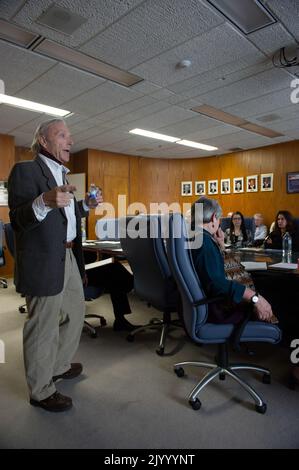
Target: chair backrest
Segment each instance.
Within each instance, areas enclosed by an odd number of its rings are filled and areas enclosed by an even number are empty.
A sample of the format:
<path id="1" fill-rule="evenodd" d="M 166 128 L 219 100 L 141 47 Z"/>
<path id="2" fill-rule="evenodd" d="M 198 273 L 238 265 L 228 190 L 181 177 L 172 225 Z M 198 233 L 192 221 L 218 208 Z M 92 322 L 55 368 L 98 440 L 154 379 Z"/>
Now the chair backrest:
<path id="1" fill-rule="evenodd" d="M 104 240 L 119 241 L 120 237 L 119 228 L 119 219 L 117 218 L 112 218 L 110 219 L 106 218 L 102 218 L 98 220 L 97 220 L 95 228 L 96 235 L 99 240 Z"/>
<path id="2" fill-rule="evenodd" d="M 244 220 L 246 229 L 250 231 L 252 236 L 253 236 L 255 231 L 255 227 L 254 218 L 252 217 L 244 217 Z M 223 217 L 222 219 L 221 217 L 221 221 L 220 225 L 222 230 L 224 231 L 229 228 L 230 228 L 231 217 Z"/>
<path id="3" fill-rule="evenodd" d="M 4 266 L 5 262 L 3 246 L 3 231 L 4 225 L 2 220 L 0 220 L 0 266 Z"/>
<path id="4" fill-rule="evenodd" d="M 299 232 L 299 218 L 294 218 L 294 224 L 297 231 Z"/>
<path id="5" fill-rule="evenodd" d="M 161 311 L 176 312 L 178 307 L 178 292 L 169 267 L 161 227 L 161 216 L 157 215 L 139 215 L 137 216 L 130 216 L 120 219 L 120 239 L 122 248 L 125 256 L 130 264 L 134 277 L 134 288 L 137 295 L 142 299 L 150 303 L 152 306 Z"/>
<path id="6" fill-rule="evenodd" d="M 15 247 L 14 232 L 11 224 L 10 223 L 6 223 L 4 226 L 5 238 L 7 247 L 12 257 L 14 258 L 15 252 Z"/>
<path id="7" fill-rule="evenodd" d="M 169 220 L 169 237 L 167 241 L 167 252 L 169 264 L 174 278 L 176 282 L 181 297 L 184 322 L 185 327 L 190 337 L 197 340 L 198 336 L 198 331 L 202 325 L 206 322 L 208 312 L 206 304 L 200 305 L 195 305 L 200 301 L 206 298 L 205 294 L 195 270 L 189 246 L 187 230 L 184 220 L 180 213 L 174 213 Z"/>

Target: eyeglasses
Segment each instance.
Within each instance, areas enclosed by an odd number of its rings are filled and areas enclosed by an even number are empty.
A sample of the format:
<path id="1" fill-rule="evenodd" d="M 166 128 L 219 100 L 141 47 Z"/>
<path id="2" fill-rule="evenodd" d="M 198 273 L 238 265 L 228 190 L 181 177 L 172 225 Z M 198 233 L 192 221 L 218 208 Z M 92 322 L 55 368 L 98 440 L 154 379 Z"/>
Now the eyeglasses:
<path id="1" fill-rule="evenodd" d="M 232 220 L 241 220 L 241 217 L 233 217 Z"/>

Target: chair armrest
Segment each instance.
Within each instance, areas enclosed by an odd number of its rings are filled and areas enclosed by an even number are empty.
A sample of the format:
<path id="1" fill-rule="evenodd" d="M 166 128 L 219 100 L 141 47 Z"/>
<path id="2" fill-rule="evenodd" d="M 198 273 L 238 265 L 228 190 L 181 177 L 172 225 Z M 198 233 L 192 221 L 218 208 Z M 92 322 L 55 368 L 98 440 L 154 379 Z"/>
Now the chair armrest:
<path id="1" fill-rule="evenodd" d="M 201 299 L 201 300 L 193 302 L 192 305 L 195 307 L 202 305 L 208 304 L 216 302 L 223 300 L 225 300 L 225 297 L 223 296 L 217 296 L 219 297 L 209 298 Z"/>

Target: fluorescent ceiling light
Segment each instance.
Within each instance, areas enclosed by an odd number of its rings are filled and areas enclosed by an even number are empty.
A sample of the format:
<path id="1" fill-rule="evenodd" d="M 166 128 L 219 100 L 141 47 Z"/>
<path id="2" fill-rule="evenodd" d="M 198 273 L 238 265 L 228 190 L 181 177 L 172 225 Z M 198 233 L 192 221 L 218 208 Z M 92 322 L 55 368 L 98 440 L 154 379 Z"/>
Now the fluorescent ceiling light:
<path id="1" fill-rule="evenodd" d="M 241 30 L 244 34 L 249 34 L 276 22 L 275 17 L 261 4 L 259 0 L 207 0 L 212 5 Z"/>
<path id="2" fill-rule="evenodd" d="M 29 32 L 15 25 L 4 20 L 0 19 L 0 38 L 14 43 L 23 46 L 28 47 L 38 36 L 38 34 Z"/>
<path id="3" fill-rule="evenodd" d="M 76 50 L 70 48 L 46 39 L 45 39 L 33 48 L 34 51 L 47 56 L 81 69 L 87 72 L 92 73 L 104 78 L 128 87 L 133 85 L 143 80 L 141 77 L 108 64 L 101 61 Z"/>
<path id="4" fill-rule="evenodd" d="M 139 135 L 156 139 L 170 142 L 174 143 L 181 139 L 177 138 L 179 137 L 174 137 L 145 130 L 136 128 L 129 131 L 130 133 Z"/>
<path id="5" fill-rule="evenodd" d="M 218 150 L 218 148 L 216 147 L 204 144 L 191 141 L 183 139 L 176 142 L 177 144 L 200 149 L 209 151 Z"/>
<path id="6" fill-rule="evenodd" d="M 65 117 L 71 114 L 70 111 L 65 110 L 34 102 L 22 99 L 4 94 L 0 94 L 0 104 L 5 104 L 25 109 L 33 111 L 47 114 L 61 117 Z"/>
<path id="7" fill-rule="evenodd" d="M 192 111 L 197 112 L 206 116 L 234 126 L 239 126 L 246 123 L 247 121 L 242 118 L 223 111 L 212 106 L 208 105 L 201 105 L 196 107 L 192 108 Z"/>

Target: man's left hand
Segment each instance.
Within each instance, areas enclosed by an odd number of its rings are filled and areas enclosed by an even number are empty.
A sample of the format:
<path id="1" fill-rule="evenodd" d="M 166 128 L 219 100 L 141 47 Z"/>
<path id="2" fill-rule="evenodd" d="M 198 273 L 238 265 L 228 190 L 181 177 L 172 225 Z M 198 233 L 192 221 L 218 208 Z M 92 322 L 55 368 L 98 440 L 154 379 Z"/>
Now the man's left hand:
<path id="1" fill-rule="evenodd" d="M 94 197 L 90 197 L 90 193 L 86 193 L 85 202 L 86 204 L 90 209 L 95 208 L 101 203 L 103 202 L 103 199 L 101 191 L 98 191 Z"/>

